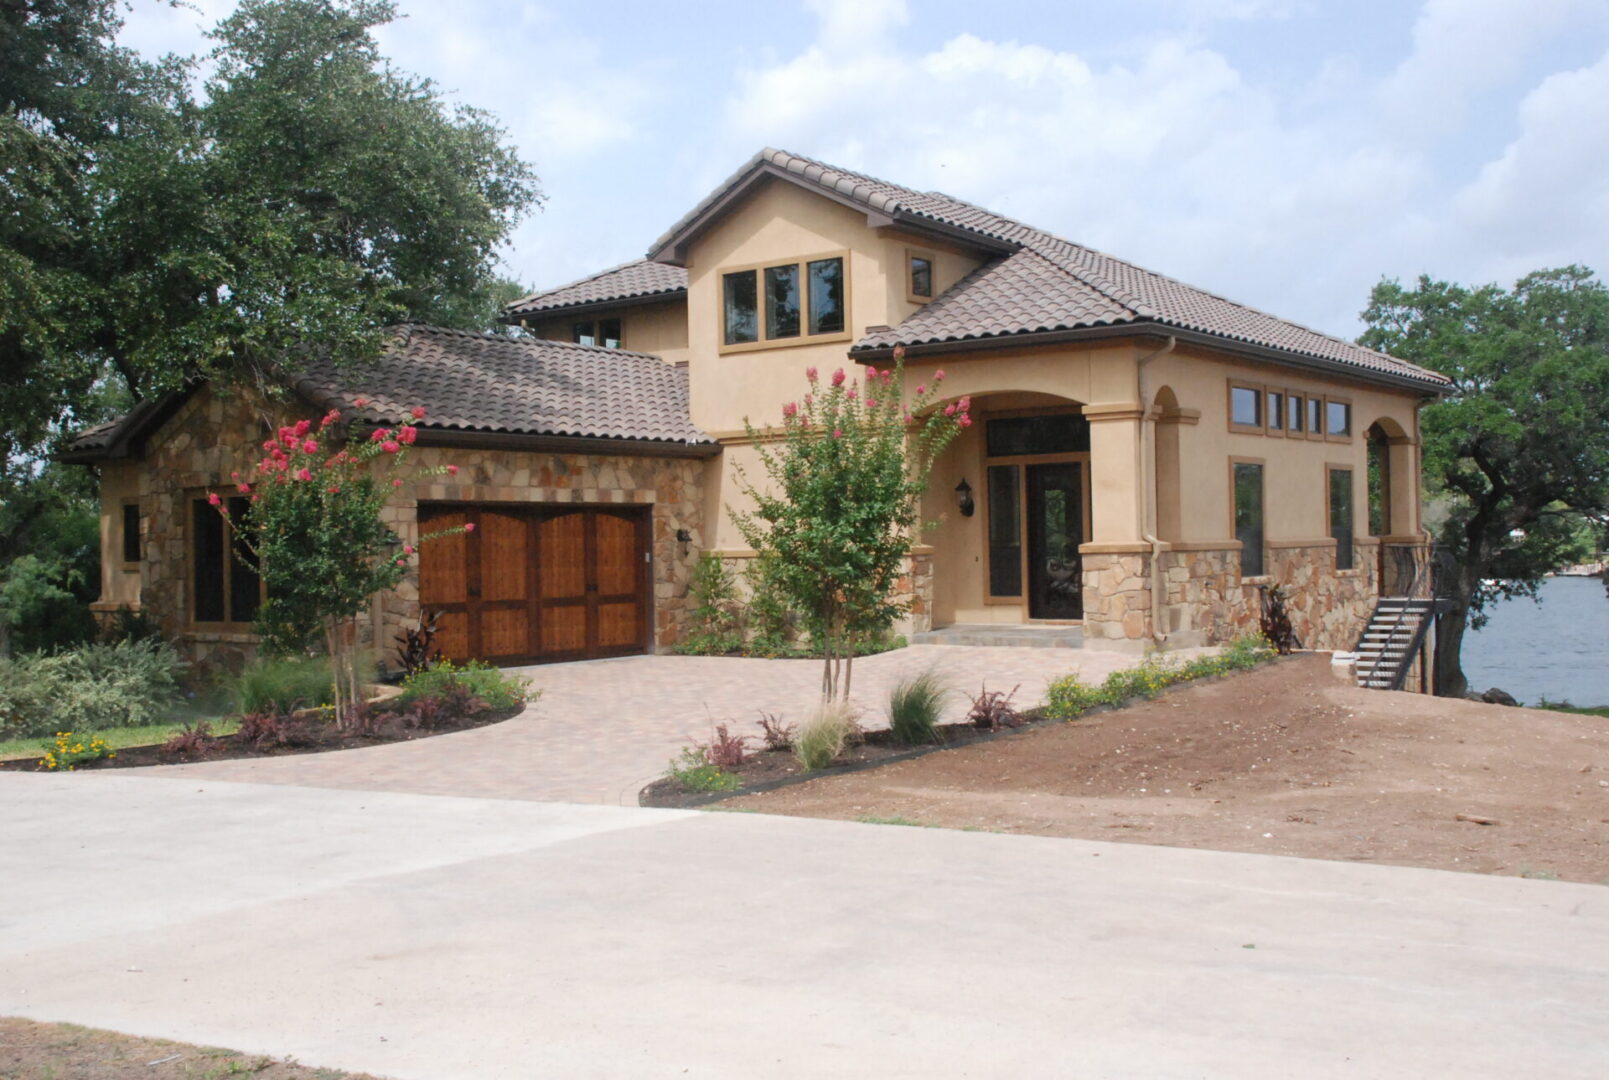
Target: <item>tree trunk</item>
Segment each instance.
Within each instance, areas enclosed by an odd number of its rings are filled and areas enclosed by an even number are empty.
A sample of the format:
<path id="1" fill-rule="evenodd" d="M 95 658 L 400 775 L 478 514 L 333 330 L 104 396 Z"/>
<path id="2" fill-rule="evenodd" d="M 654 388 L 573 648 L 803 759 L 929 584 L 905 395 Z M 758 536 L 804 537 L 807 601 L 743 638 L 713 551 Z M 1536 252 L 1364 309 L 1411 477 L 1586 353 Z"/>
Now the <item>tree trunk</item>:
<path id="1" fill-rule="evenodd" d="M 1470 595 L 1460 574 L 1456 588 L 1460 595 L 1452 596 L 1450 609 L 1437 618 L 1436 625 L 1434 667 L 1436 696 L 1465 697 L 1468 691 L 1468 682 L 1461 665 L 1461 648 L 1468 621 Z"/>

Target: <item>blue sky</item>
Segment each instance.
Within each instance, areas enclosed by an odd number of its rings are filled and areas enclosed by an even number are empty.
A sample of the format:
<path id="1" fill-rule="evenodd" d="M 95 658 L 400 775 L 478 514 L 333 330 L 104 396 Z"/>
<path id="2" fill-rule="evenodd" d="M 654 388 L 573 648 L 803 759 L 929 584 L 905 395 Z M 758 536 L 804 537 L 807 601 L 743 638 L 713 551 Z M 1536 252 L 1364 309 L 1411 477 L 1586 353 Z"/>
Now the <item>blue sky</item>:
<path id="1" fill-rule="evenodd" d="M 532 286 L 551 286 L 640 255 L 655 237 L 763 145 L 774 145 L 922 189 L 939 189 L 1181 279 L 1332 333 L 1353 336 L 1370 286 L 1382 276 L 1509 282 L 1529 269 L 1578 262 L 1609 275 L 1609 3 L 1604 0 L 991 0 L 793 0 L 730 2 L 399 0 L 404 18 L 381 32 L 383 50 L 402 68 L 433 78 L 458 101 L 492 110 L 539 173 L 549 201 L 512 237 L 505 272 Z M 193 0 L 195 11 L 134 0 L 122 40 L 147 53 L 204 49 L 201 30 L 233 7 L 231 0 Z"/>

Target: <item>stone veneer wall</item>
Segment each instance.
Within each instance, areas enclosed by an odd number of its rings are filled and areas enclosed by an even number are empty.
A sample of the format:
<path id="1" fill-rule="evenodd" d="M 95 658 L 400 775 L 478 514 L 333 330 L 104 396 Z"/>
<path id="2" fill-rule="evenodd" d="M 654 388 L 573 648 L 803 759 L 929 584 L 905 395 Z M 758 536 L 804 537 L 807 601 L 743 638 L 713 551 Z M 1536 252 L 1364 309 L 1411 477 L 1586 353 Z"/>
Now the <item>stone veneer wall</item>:
<path id="1" fill-rule="evenodd" d="M 702 461 L 693 459 L 415 447 L 407 470 L 456 464 L 458 476 L 429 476 L 405 486 L 385 512 L 385 519 L 406 544 L 416 541 L 418 501 L 472 501 L 518 503 L 589 503 L 651 505 L 655 648 L 669 648 L 683 631 L 691 604 L 687 596 L 691 566 L 703 542 Z M 237 628 L 195 629 L 188 624 L 190 583 L 187 541 L 189 501 L 201 489 L 229 489 L 231 470 L 246 474 L 261 455 L 260 443 L 274 427 L 305 414 L 275 406 L 264 407 L 250 395 L 216 393 L 206 387 L 189 399 L 149 442 L 139 469 L 138 489 L 146 528 L 141 573 L 141 608 L 198 663 L 236 668 L 255 653 L 255 637 Z M 415 568 L 395 591 L 383 595 L 360 625 L 361 638 L 387 655 L 400 628 L 417 614 L 418 580 Z M 692 534 L 688 544 L 675 540 L 679 528 Z"/>
<path id="2" fill-rule="evenodd" d="M 1336 571 L 1334 543 L 1294 546 L 1271 546 L 1266 555 L 1266 576 L 1244 583 L 1241 578 L 1239 549 L 1170 550 L 1162 552 L 1164 585 L 1163 630 L 1179 644 L 1220 644 L 1258 626 L 1261 598 L 1258 583 L 1278 584 L 1289 591 L 1287 606 L 1298 639 L 1306 649 L 1351 650 L 1378 598 L 1377 563 L 1373 545 L 1359 544 L 1354 550 L 1354 570 Z M 1096 644 L 1142 647 L 1151 637 L 1151 554 L 1146 552 L 1094 553 L 1083 555 L 1086 641 Z"/>

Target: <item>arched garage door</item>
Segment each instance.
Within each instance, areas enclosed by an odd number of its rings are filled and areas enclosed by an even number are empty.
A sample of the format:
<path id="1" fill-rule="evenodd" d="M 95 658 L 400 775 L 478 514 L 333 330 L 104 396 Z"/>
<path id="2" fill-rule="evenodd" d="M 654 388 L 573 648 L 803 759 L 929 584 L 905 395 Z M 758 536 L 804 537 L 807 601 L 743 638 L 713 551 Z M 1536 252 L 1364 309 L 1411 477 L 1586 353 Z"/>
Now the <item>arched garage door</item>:
<path id="1" fill-rule="evenodd" d="M 438 642 L 444 656 L 456 660 L 478 658 L 498 663 L 563 661 L 643 653 L 649 648 L 650 584 L 648 508 L 424 504 L 418 509 L 421 536 L 473 522 L 475 530 L 429 540 L 420 546 L 420 604 L 425 610 L 440 613 Z"/>

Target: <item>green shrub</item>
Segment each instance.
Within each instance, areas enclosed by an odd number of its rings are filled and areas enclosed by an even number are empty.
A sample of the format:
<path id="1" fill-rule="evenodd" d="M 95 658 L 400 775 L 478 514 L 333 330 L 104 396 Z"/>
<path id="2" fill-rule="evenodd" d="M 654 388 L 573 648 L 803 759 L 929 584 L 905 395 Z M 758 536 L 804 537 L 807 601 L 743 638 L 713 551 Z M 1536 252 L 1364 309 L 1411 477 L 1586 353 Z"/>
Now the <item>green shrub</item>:
<path id="1" fill-rule="evenodd" d="M 443 659 L 424 670 L 406 678 L 401 685 L 400 703 L 407 704 L 421 697 L 443 695 L 450 684 L 463 687 L 493 710 L 509 709 L 534 699 L 528 679 L 507 674 L 484 661 L 473 660 L 459 666 Z"/>
<path id="2" fill-rule="evenodd" d="M 678 758 L 671 761 L 667 769 L 667 775 L 681 784 L 684 790 L 691 792 L 712 792 L 733 790 L 740 786 L 742 780 L 736 775 L 724 771 L 710 761 L 706 747 L 696 745 L 683 748 Z"/>
<path id="3" fill-rule="evenodd" d="M 842 753 L 852 739 L 860 730 L 848 705 L 840 702 L 822 705 L 803 725 L 793 740 L 793 750 L 796 758 L 805 770 L 814 771 L 827 767 Z"/>
<path id="4" fill-rule="evenodd" d="M 87 731 L 146 725 L 164 721 L 180 699 L 179 679 L 185 664 L 171 646 L 161 641 L 146 640 L 86 645 L 53 653 L 35 653 L 0 662 L 0 739 L 51 735 L 61 731 Z"/>
<path id="5" fill-rule="evenodd" d="M 91 734 L 77 735 L 70 731 L 56 732 L 55 740 L 40 760 L 39 768 L 49 771 L 74 771 L 80 765 L 117 756 L 112 747 L 100 736 Z"/>
<path id="6" fill-rule="evenodd" d="M 739 651 L 744 643 L 737 616 L 739 608 L 735 575 L 720 558 L 707 553 L 700 556 L 693 569 L 689 586 L 689 594 L 694 604 L 691 614 L 691 625 L 685 637 L 676 647 L 676 652 L 687 655 L 722 655 Z"/>
<path id="7" fill-rule="evenodd" d="M 744 573 L 749 595 L 746 616 L 750 637 L 748 650 L 752 655 L 769 656 L 785 655 L 794 648 L 800 620 L 797 613 L 789 607 L 785 595 L 777 581 L 775 556 L 763 555 L 751 560 Z"/>
<path id="8" fill-rule="evenodd" d="M 943 702 L 948 693 L 935 671 L 929 670 L 912 678 L 901 680 L 891 692 L 889 710 L 890 729 L 896 741 L 906 745 L 913 745 L 936 742 L 937 736 L 935 729 L 941 714 Z"/>
<path id="9" fill-rule="evenodd" d="M 266 713 L 286 714 L 301 709 L 330 705 L 333 701 L 333 675 L 328 657 L 284 657 L 258 659 L 230 681 L 229 686 L 235 710 L 242 715 Z"/>
<path id="10" fill-rule="evenodd" d="M 1045 714 L 1056 719 L 1071 720 L 1100 705 L 1118 705 L 1131 700 L 1152 698 L 1164 688 L 1180 682 L 1250 669 L 1278 655 L 1261 634 L 1253 633 L 1235 639 L 1217 655 L 1199 657 L 1181 664 L 1171 657 L 1160 655 L 1151 656 L 1135 667 L 1114 672 L 1097 688 L 1081 681 L 1076 674 L 1070 674 L 1052 683 L 1046 691 Z"/>

